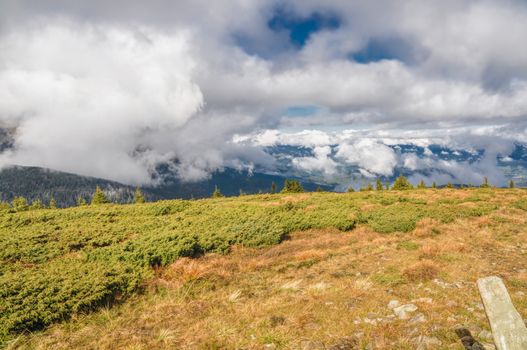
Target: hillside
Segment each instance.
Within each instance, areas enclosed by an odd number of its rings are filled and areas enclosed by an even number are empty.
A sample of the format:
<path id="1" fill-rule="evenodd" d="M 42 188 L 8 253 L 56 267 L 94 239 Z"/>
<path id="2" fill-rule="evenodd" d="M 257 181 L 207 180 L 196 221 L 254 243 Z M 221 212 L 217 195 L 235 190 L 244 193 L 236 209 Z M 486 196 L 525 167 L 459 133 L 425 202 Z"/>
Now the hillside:
<path id="1" fill-rule="evenodd" d="M 29 167 L 15 166 L 0 170 L 0 201 L 11 202 L 15 196 L 22 196 L 31 201 L 38 199 L 47 204 L 53 196 L 59 207 L 69 207 L 77 204 L 77 200 L 80 196 L 89 202 L 96 186 L 101 187 L 113 203 L 128 203 L 133 201 L 135 187 L 112 181 L 36 167 Z M 182 182 L 176 176 L 165 171 L 163 175 L 166 179 L 157 186 L 146 186 L 141 188 L 146 198 L 151 201 L 156 200 L 181 198 L 185 199 L 210 197 L 216 186 L 220 188 L 223 194 L 229 196 L 237 196 L 241 191 L 251 194 L 269 192 L 274 181 L 279 189 L 284 183 L 285 177 L 259 173 L 251 173 L 229 169 L 212 174 L 210 179 L 194 182 Z M 319 185 L 308 182 L 301 182 L 308 192 L 315 190 Z M 321 188 L 330 189 L 328 185 Z"/>
<path id="2" fill-rule="evenodd" d="M 188 201 L 177 200 L 143 204 L 89 206 L 54 210 L 48 209 L 14 213 L 6 210 L 0 213 L 0 340 L 10 349 L 164 349 L 169 348 L 190 349 L 463 349 L 453 330 L 456 325 L 465 325 L 484 343 L 490 343 L 487 324 L 474 283 L 481 276 L 498 275 L 504 278 L 519 312 L 527 318 L 527 300 L 524 293 L 527 286 L 527 192 L 522 189 L 429 189 L 425 190 L 348 193 L 325 193 L 260 195 Z"/>

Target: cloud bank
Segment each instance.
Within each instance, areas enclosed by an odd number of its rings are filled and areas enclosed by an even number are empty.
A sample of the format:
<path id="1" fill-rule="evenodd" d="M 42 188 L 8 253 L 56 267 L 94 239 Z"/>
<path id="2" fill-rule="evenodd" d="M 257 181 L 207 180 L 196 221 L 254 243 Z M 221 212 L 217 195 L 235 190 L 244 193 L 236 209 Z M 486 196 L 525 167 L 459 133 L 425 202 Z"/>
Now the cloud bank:
<path id="1" fill-rule="evenodd" d="M 300 157 L 293 162 L 301 169 L 337 173 L 335 160 L 358 165 L 366 174 L 391 175 L 398 164 L 407 164 L 408 168 L 447 168 L 471 181 L 482 172 L 474 165 L 441 163 L 427 164 L 422 159 L 400 158 L 388 147 L 390 138 L 412 140 L 448 137 L 468 150 L 483 146 L 488 150 L 483 170 L 488 171 L 496 162 L 495 156 L 510 148 L 514 141 L 527 142 L 527 22 L 527 5 L 522 1 L 406 1 L 396 4 L 391 1 L 346 2 L 330 1 L 178 1 L 59 1 L 3 0 L 0 4 L 0 128 L 11 131 L 12 147 L 0 154 L 0 164 L 36 165 L 135 184 L 155 182 L 158 164 L 166 164 L 184 180 L 199 180 L 224 167 L 273 169 L 275 160 L 261 149 L 265 142 L 288 134 L 277 130 L 290 130 L 316 148 L 314 157 Z M 339 143 L 333 160 L 329 129 L 353 137 Z M 242 135 L 258 135 L 260 142 L 238 142 Z M 299 133 L 306 128 L 317 132 Z"/>

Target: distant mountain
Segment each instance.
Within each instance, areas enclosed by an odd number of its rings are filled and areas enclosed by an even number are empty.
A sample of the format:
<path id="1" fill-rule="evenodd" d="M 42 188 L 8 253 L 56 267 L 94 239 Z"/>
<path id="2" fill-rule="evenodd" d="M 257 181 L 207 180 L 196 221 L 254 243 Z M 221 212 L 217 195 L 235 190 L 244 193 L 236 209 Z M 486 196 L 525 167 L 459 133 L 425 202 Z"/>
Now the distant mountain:
<path id="1" fill-rule="evenodd" d="M 56 201 L 58 206 L 65 207 L 76 205 L 78 197 L 83 197 L 87 202 L 91 198 L 96 186 L 100 186 L 113 202 L 123 203 L 132 202 L 135 191 L 135 187 L 103 179 L 78 175 L 36 167 L 13 166 L 0 171 L 0 201 L 11 201 L 16 196 L 22 196 L 31 201 L 39 199 L 48 204 L 52 196 Z M 245 171 L 240 172 L 232 169 L 225 169 L 224 171 L 215 173 L 207 180 L 196 182 L 182 182 L 174 176 L 166 176 L 167 180 L 164 184 L 154 187 L 149 186 L 141 188 L 148 201 L 155 200 L 181 198 L 185 199 L 210 197 L 216 185 L 219 187 L 222 193 L 227 196 L 239 195 L 241 191 L 248 194 L 269 192 L 274 181 L 277 186 L 278 190 L 282 188 L 285 177 L 277 175 L 271 175 L 259 173 L 252 174 Z M 301 182 L 307 191 L 313 191 L 317 188 L 318 184 L 307 182 Z M 321 186 L 324 190 L 329 190 L 331 186 Z"/>

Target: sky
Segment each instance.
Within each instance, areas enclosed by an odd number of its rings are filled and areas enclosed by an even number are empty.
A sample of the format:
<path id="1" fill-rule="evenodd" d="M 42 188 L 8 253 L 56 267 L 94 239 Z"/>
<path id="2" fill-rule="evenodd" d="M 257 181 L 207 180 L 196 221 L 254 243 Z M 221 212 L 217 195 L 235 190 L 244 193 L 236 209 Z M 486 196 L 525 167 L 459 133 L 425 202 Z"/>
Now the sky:
<path id="1" fill-rule="evenodd" d="M 339 163 L 360 165 L 367 176 L 389 176 L 397 166 L 419 169 L 433 166 L 454 169 L 456 181 L 477 180 L 488 174 L 497 181 L 505 181 L 496 167 L 496 156 L 510 154 L 516 142 L 527 143 L 527 3 L 522 0 L 405 0 L 401 1 L 287 0 L 179 0 L 113 0 L 0 0 L 0 128 L 8 131 L 11 147 L 0 154 L 0 167 L 12 164 L 39 166 L 138 185 L 152 183 L 158 164 L 168 164 L 182 180 L 201 180 L 226 167 L 241 169 L 272 169 L 276 160 L 265 152 L 264 145 L 310 143 L 315 155 L 295 160 L 293 164 L 300 169 L 317 169 L 331 176 Z M 393 143 L 439 143 L 462 149 L 485 149 L 486 155 L 478 164 L 440 164 L 436 158 L 403 158 L 387 146 Z"/>

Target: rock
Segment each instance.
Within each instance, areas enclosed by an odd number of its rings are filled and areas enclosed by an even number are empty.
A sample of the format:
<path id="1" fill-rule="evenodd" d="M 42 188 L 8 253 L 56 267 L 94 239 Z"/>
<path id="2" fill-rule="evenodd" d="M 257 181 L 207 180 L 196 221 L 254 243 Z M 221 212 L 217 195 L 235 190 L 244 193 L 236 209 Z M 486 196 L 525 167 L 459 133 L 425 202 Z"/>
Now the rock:
<path id="1" fill-rule="evenodd" d="M 316 341 L 303 341 L 301 344 L 301 349 L 304 350 L 324 350 L 325 348 L 324 344 L 322 342 Z"/>
<path id="2" fill-rule="evenodd" d="M 421 323 L 423 323 L 427 320 L 424 314 L 420 313 L 415 316 L 411 318 L 409 322 L 412 324 Z"/>
<path id="3" fill-rule="evenodd" d="M 437 349 L 438 347 L 442 345 L 442 343 L 438 338 L 421 335 L 420 337 L 414 338 L 414 341 L 417 345 L 416 349 L 419 350 Z"/>
<path id="4" fill-rule="evenodd" d="M 496 345 L 495 347 L 494 343 L 482 343 L 481 345 L 483 346 L 485 350 L 496 350 Z"/>
<path id="5" fill-rule="evenodd" d="M 442 281 L 438 279 L 434 279 L 433 282 L 434 283 L 444 289 L 451 287 L 451 285 L 449 283 Z"/>
<path id="6" fill-rule="evenodd" d="M 428 297 L 423 297 L 425 298 L 420 298 L 412 300 L 413 303 L 424 303 L 431 304 L 433 303 L 433 299 Z"/>
<path id="7" fill-rule="evenodd" d="M 269 344 L 264 344 L 263 347 L 265 350 L 273 350 L 277 349 L 277 346 L 273 343 L 267 343 Z"/>
<path id="8" fill-rule="evenodd" d="M 400 304 L 401 303 L 397 300 L 391 300 L 388 304 L 388 308 L 391 309 L 393 309 L 399 306 Z"/>
<path id="9" fill-rule="evenodd" d="M 376 326 L 377 325 L 377 321 L 375 319 L 371 319 L 366 317 L 366 318 L 363 319 L 363 322 L 369 324 Z"/>
<path id="10" fill-rule="evenodd" d="M 394 308 L 393 311 L 396 316 L 400 319 L 404 320 L 410 318 L 410 313 L 414 312 L 418 309 L 416 305 L 412 304 L 406 304 Z"/>

